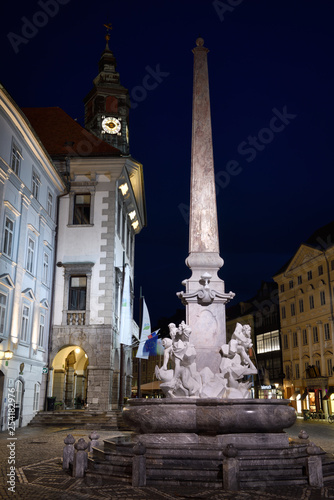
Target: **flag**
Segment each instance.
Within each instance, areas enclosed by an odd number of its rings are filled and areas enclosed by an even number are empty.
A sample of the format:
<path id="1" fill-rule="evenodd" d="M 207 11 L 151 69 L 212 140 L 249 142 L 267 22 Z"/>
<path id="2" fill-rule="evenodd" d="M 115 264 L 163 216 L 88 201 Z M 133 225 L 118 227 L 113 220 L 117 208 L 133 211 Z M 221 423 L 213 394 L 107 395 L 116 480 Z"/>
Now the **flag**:
<path id="1" fill-rule="evenodd" d="M 125 264 L 124 277 L 123 288 L 121 308 L 120 321 L 120 343 L 128 346 L 132 345 L 132 320 L 131 313 L 130 290 L 130 283 L 129 266 Z"/>
<path id="2" fill-rule="evenodd" d="M 150 355 L 154 355 L 158 354 L 158 341 L 160 340 L 158 337 L 158 333 L 159 329 L 154 332 L 148 336 L 148 338 L 145 343 L 143 349 L 143 354 L 147 356 L 145 359 L 147 359 Z M 160 344 L 161 346 L 162 348 L 162 344 Z"/>
<path id="3" fill-rule="evenodd" d="M 144 297 L 142 300 L 142 305 L 143 309 L 142 314 L 142 322 L 140 336 L 140 341 L 138 350 L 136 356 L 138 358 L 144 359 L 148 359 L 148 354 L 144 354 L 144 351 L 143 353 L 145 343 L 151 333 L 151 326 L 149 314 L 147 306 Z"/>

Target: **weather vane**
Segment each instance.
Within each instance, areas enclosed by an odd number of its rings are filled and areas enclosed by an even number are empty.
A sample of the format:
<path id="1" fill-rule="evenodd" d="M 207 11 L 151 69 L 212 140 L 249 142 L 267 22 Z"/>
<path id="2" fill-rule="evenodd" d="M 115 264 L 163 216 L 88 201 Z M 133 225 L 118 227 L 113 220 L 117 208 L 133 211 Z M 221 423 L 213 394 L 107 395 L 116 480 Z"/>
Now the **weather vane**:
<path id="1" fill-rule="evenodd" d="M 112 27 L 111 23 L 107 23 L 109 24 L 104 24 L 104 26 L 107 30 L 107 34 L 106 34 L 105 38 L 107 42 L 107 44 L 110 38 L 109 30 L 112 30 Z"/>

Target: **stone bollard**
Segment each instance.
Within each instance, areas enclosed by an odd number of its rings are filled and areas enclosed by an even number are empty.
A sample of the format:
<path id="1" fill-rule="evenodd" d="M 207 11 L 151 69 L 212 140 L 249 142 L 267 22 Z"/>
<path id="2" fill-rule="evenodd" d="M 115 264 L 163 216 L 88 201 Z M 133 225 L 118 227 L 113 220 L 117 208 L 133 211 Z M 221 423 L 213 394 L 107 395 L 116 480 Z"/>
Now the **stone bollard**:
<path id="1" fill-rule="evenodd" d="M 226 457 L 223 462 L 223 489 L 231 491 L 239 491 L 239 462 L 237 458 L 238 451 L 232 444 L 228 444 L 223 451 L 224 456 Z"/>
<path id="2" fill-rule="evenodd" d="M 134 455 L 133 459 L 132 470 L 132 486 L 139 487 L 146 486 L 146 456 L 145 458 L 146 448 L 140 441 L 134 446 L 133 451 Z"/>
<path id="3" fill-rule="evenodd" d="M 98 446 L 99 446 L 99 442 L 98 440 L 100 436 L 96 431 L 92 431 L 89 436 L 90 442 L 89 440 L 88 447 L 88 452 L 92 452 L 93 447 Z"/>
<path id="4" fill-rule="evenodd" d="M 314 444 L 315 443 L 311 443 L 307 448 L 307 452 L 309 456 L 306 460 L 306 469 L 310 486 L 321 488 L 323 487 L 323 479 L 322 460 L 320 455 L 324 453 L 322 449 Z"/>
<path id="5" fill-rule="evenodd" d="M 64 440 L 65 446 L 63 450 L 63 469 L 66 470 L 70 469 L 70 468 L 73 464 L 75 451 L 74 448 L 75 438 L 70 434 L 68 434 L 66 438 Z"/>
<path id="6" fill-rule="evenodd" d="M 88 458 L 87 449 L 88 445 L 83 438 L 80 438 L 74 446 L 77 451 L 74 456 L 73 471 L 72 475 L 75 477 L 84 477 L 86 471 L 88 467 Z"/>

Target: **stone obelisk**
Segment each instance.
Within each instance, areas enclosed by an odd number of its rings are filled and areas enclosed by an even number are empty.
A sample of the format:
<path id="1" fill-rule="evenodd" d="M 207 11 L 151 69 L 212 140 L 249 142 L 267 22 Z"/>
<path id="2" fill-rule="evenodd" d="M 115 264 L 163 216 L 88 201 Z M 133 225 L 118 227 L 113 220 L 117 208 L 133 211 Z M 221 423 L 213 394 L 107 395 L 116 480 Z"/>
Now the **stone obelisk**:
<path id="1" fill-rule="evenodd" d="M 216 201 L 212 140 L 209 86 L 207 59 L 208 49 L 203 46 L 204 42 L 203 38 L 198 38 L 194 50 L 193 105 L 192 130 L 191 182 L 190 200 L 189 255 L 185 262 L 192 271 L 192 276 L 183 282 L 187 291 L 177 294 L 186 306 L 186 322 L 192 328 L 191 341 L 195 346 L 197 354 L 196 361 L 198 371 L 207 366 L 216 374 L 219 370 L 221 358 L 219 351 L 226 338 L 225 304 L 234 297 L 233 292 L 225 293 L 224 281 L 219 278 L 217 274 L 224 262 L 219 253 L 219 240 Z"/>

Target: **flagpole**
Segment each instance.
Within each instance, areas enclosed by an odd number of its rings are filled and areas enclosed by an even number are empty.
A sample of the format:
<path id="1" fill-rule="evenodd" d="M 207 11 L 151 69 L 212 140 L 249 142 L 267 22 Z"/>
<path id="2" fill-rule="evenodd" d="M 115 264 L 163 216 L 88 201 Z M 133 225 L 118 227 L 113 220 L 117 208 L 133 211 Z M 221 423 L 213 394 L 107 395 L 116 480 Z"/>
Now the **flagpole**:
<path id="1" fill-rule="evenodd" d="M 142 309 L 143 309 L 142 305 L 143 299 L 142 292 L 142 288 L 140 285 L 140 293 L 139 312 L 139 323 L 140 327 L 139 334 L 139 341 L 141 340 L 142 322 L 143 318 Z M 141 358 L 138 358 L 138 365 L 137 384 L 137 397 L 141 399 Z"/>
<path id="2" fill-rule="evenodd" d="M 123 345 L 124 344 L 120 343 L 120 372 L 119 393 L 119 408 L 122 408 L 123 402 L 124 404 L 123 391 L 124 383 L 123 379 L 124 363 L 124 354 Z M 123 299 L 123 295 L 125 276 L 125 252 L 123 252 L 123 275 L 122 288 L 122 292 L 121 296 Z"/>

